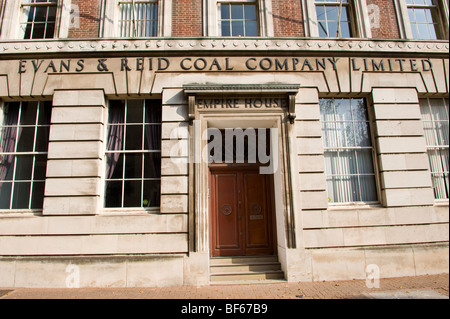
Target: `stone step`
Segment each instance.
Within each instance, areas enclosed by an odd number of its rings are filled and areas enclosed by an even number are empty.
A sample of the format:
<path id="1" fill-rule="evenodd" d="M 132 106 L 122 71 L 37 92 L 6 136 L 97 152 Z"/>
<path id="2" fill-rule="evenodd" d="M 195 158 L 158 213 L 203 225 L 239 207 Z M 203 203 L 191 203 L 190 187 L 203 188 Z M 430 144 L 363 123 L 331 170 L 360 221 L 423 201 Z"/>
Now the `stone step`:
<path id="1" fill-rule="evenodd" d="M 259 262 L 261 263 L 243 264 L 224 264 L 211 266 L 211 274 L 220 273 L 232 273 L 245 272 L 254 271 L 258 272 L 263 271 L 270 271 L 281 270 L 281 265 L 277 262 Z"/>
<path id="2" fill-rule="evenodd" d="M 280 270 L 276 271 L 252 272 L 225 273 L 219 273 L 211 274 L 210 278 L 211 282 L 237 281 L 245 282 L 246 281 L 262 281 L 276 279 L 280 280 L 284 279 L 284 275 L 283 271 Z"/>
<path id="3" fill-rule="evenodd" d="M 273 256 L 271 255 L 269 256 L 255 256 L 223 257 L 215 257 L 211 258 L 210 263 L 211 266 L 215 265 L 236 264 L 250 264 L 270 262 L 278 262 L 278 260 L 277 256 Z"/>
<path id="4" fill-rule="evenodd" d="M 284 274 L 278 261 L 277 256 L 240 256 L 238 257 L 215 257 L 210 259 L 210 279 L 211 283 L 229 283 L 236 284 L 240 282 L 243 283 L 253 283 L 274 280 L 284 280 Z"/>

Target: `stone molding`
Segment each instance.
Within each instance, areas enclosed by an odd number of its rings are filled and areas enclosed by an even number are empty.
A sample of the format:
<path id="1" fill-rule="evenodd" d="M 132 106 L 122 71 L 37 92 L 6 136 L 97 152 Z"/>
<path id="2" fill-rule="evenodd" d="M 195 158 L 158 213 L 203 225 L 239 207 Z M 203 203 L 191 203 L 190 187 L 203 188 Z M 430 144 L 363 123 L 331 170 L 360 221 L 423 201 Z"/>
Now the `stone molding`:
<path id="1" fill-rule="evenodd" d="M 291 38 L 166 38 L 132 39 L 99 39 L 73 39 L 41 40 L 0 41 L 0 52 L 3 56 L 17 54 L 24 55 L 28 54 L 75 53 L 91 53 L 95 52 L 110 53 L 142 52 L 149 51 L 166 53 L 170 51 L 175 52 L 190 52 L 194 51 L 223 52 L 232 51 L 237 53 L 249 51 L 255 52 L 287 52 L 291 51 L 312 53 L 312 51 L 321 52 L 358 53 L 422 53 L 449 54 L 449 41 L 419 41 L 385 40 L 347 39 L 340 40 Z"/>

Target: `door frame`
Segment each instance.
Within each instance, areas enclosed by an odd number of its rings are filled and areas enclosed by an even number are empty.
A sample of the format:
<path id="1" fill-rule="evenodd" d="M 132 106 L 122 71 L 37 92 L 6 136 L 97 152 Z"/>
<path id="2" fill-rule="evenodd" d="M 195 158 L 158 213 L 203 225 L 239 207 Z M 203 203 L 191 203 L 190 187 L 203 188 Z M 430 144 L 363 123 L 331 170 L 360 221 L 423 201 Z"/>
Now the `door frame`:
<path id="1" fill-rule="evenodd" d="M 214 229 L 217 225 L 216 217 L 218 213 L 215 208 L 216 194 L 214 179 L 213 175 L 215 172 L 220 173 L 225 173 L 227 172 L 241 174 L 245 174 L 245 172 L 259 173 L 260 164 L 210 164 L 208 177 L 209 187 L 209 244 L 210 257 L 216 255 L 214 246 L 215 240 L 215 236 Z M 272 174 L 265 177 L 267 182 L 265 193 L 270 198 L 266 198 L 266 206 L 269 212 L 266 220 L 269 233 L 269 239 L 268 241 L 270 245 L 267 249 L 266 253 L 257 254 L 251 253 L 251 248 L 249 248 L 247 252 L 246 243 L 246 222 L 245 218 L 242 218 L 238 226 L 243 232 L 243 236 L 241 244 L 244 247 L 241 247 L 242 254 L 231 254 L 225 256 L 243 256 L 266 255 L 272 255 L 276 254 L 277 240 L 275 219 L 276 219 L 275 212 L 274 175 Z M 244 186 L 245 182 L 241 180 L 242 186 Z"/>

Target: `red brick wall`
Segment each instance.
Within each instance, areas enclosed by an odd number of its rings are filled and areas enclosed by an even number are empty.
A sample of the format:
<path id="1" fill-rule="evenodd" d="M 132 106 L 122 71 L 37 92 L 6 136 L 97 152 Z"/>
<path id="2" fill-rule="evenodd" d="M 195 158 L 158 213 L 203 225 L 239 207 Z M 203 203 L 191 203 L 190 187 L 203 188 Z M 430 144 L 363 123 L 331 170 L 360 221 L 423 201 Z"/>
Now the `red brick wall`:
<path id="1" fill-rule="evenodd" d="M 202 19 L 203 15 L 202 0 L 173 0 L 172 19 L 172 36 L 177 37 L 199 37 L 203 35 L 203 21 Z"/>
<path id="2" fill-rule="evenodd" d="M 367 3 L 369 11 L 369 17 L 372 19 L 379 19 L 377 27 L 372 26 L 371 30 L 373 38 L 384 39 L 396 39 L 400 38 L 400 34 L 398 24 L 397 16 L 395 11 L 394 0 L 367 0 Z M 370 5 L 374 5 L 378 6 L 379 10 L 379 17 L 371 10 Z"/>
<path id="3" fill-rule="evenodd" d="M 72 0 L 72 11 L 74 6 L 78 6 L 79 12 L 78 18 L 74 13 L 73 19 L 79 19 L 79 27 L 72 25 L 69 31 L 69 38 L 94 38 L 99 36 L 101 0 Z"/>
<path id="4" fill-rule="evenodd" d="M 274 32 L 275 37 L 304 37 L 304 24 L 301 4 L 301 0 L 273 0 L 272 5 L 273 12 Z"/>

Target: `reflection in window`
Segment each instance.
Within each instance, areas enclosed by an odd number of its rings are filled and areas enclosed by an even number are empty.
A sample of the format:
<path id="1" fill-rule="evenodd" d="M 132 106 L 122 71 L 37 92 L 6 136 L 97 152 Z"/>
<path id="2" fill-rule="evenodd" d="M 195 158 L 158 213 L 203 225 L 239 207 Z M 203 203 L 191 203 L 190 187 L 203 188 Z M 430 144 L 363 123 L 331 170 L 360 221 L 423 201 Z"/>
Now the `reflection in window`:
<path id="1" fill-rule="evenodd" d="M 127 1 L 119 1 L 119 37 L 153 37 L 157 36 L 158 28 L 158 0 L 136 1 L 125 0 Z M 133 1 L 134 3 L 134 9 L 133 6 Z"/>
<path id="2" fill-rule="evenodd" d="M 57 6 L 57 0 L 22 0 L 21 26 L 21 30 L 24 39 L 37 39 L 52 38 L 54 37 L 55 29 Z"/>
<path id="3" fill-rule="evenodd" d="M 110 101 L 108 125 L 106 160 L 106 177 L 105 208 L 121 208 L 125 207 L 144 208 L 159 207 L 160 201 L 161 155 L 161 101 L 153 100 L 133 100 L 121 101 L 116 100 Z"/>
<path id="4" fill-rule="evenodd" d="M 322 126 L 322 134 L 324 142 L 324 150 L 328 196 L 331 203 L 372 202 L 377 201 L 377 195 L 373 157 L 373 149 L 372 145 L 366 104 L 364 99 L 320 99 L 321 122 Z"/>
<path id="5" fill-rule="evenodd" d="M 429 160 L 435 198 L 438 199 L 449 199 L 449 99 L 420 99 L 420 105 L 424 130 L 427 146 Z"/>
<path id="6" fill-rule="evenodd" d="M 318 28 L 320 37 L 343 37 L 345 38 L 352 37 L 351 22 L 351 10 L 349 0 L 342 0 L 342 2 L 338 0 L 315 0 Z"/>
<path id="7" fill-rule="evenodd" d="M 413 37 L 415 39 L 430 40 L 443 39 L 442 31 L 440 25 L 440 19 L 439 6 L 437 0 L 407 0 L 408 13 L 412 31 Z"/>
<path id="8" fill-rule="evenodd" d="M 258 36 L 258 24 L 256 3 L 219 3 L 219 21 L 221 28 L 221 36 L 243 36 L 245 37 Z"/>
<path id="9" fill-rule="evenodd" d="M 14 102 L 5 104 L 3 110 L 3 122 L 1 127 L 0 136 L 1 145 L 0 152 L 0 209 L 41 209 L 43 205 L 44 189 L 47 157 L 51 108 L 51 102 Z"/>

